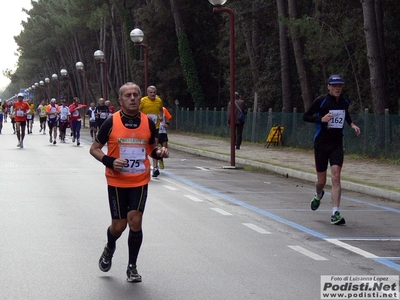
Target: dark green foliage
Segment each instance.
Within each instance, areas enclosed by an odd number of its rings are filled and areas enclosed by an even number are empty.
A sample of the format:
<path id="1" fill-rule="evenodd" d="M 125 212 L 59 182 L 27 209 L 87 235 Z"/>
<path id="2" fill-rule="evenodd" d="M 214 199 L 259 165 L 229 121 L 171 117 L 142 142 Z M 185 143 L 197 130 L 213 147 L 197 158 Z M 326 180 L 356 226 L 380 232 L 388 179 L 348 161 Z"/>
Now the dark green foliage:
<path id="1" fill-rule="evenodd" d="M 180 32 L 177 32 L 169 1 L 161 0 L 94 0 L 38 0 L 28 12 L 28 20 L 23 23 L 23 31 L 15 39 L 18 45 L 19 58 L 18 67 L 15 71 L 5 70 L 12 82 L 6 92 L 13 95 L 21 88 L 28 87 L 36 82 L 59 72 L 61 68 L 67 68 L 70 77 L 73 93 L 80 93 L 81 75 L 75 69 L 75 63 L 80 60 L 84 63 L 87 76 L 88 96 L 93 101 L 100 95 L 102 80 L 99 66 L 93 58 L 93 52 L 100 48 L 105 53 L 109 68 L 108 73 L 110 97 L 115 101 L 118 87 L 126 81 L 134 81 L 144 87 L 144 56 L 142 48 L 135 47 L 128 34 L 135 27 L 142 29 L 145 35 L 143 43 L 149 46 L 149 85 L 155 85 L 167 106 L 173 106 L 175 98 L 179 100 L 182 107 L 223 108 L 228 104 L 230 92 L 229 69 L 229 15 L 225 13 L 213 13 L 213 6 L 208 1 L 176 0 L 181 17 Z M 304 58 L 309 74 L 313 97 L 326 92 L 326 80 L 331 73 L 340 73 L 346 80 L 345 92 L 352 101 L 351 111 L 361 113 L 366 107 L 373 108 L 363 23 L 363 13 L 360 1 L 298 0 L 297 4 L 299 16 L 296 20 L 280 19 L 290 28 L 294 25 L 299 27 L 304 49 Z M 280 58 L 278 21 L 276 0 L 229 0 L 225 5 L 235 11 L 236 90 L 242 94 L 249 107 L 253 108 L 254 93 L 258 92 L 258 104 L 256 109 L 282 111 L 282 96 L 280 72 L 281 65 Z M 383 0 L 387 77 L 389 88 L 389 107 L 391 114 L 399 111 L 400 78 L 399 67 L 400 31 L 396 25 L 400 9 L 400 1 Z M 304 109 L 293 50 L 290 59 L 292 82 L 293 107 L 300 112 Z M 54 82 L 50 85 L 54 92 L 56 86 Z"/>

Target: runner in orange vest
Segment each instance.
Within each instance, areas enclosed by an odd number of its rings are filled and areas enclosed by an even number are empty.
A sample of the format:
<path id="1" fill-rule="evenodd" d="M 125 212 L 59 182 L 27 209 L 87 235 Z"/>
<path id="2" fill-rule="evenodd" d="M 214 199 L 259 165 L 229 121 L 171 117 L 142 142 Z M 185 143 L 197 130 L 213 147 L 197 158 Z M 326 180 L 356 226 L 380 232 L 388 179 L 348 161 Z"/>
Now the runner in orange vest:
<path id="1" fill-rule="evenodd" d="M 106 272 L 110 270 L 113 256 L 116 246 L 116 242 L 129 224 L 128 242 L 129 258 L 126 274 L 128 282 L 142 282 L 142 277 L 138 273 L 136 265 L 138 254 L 143 240 L 142 225 L 142 219 L 147 197 L 148 182 L 150 181 L 150 164 L 148 155 L 156 159 L 166 158 L 170 155 L 166 147 L 157 148 L 155 140 L 157 132 L 154 122 L 138 110 L 141 99 L 141 94 L 139 86 L 129 81 L 119 89 L 119 103 L 122 109 L 104 121 L 90 149 L 90 154 L 107 167 L 105 172 L 107 180 L 109 204 L 112 220 L 111 225 L 107 231 L 107 243 L 99 260 L 99 267 L 101 271 Z M 106 143 L 108 151 L 106 155 L 102 149 Z"/>

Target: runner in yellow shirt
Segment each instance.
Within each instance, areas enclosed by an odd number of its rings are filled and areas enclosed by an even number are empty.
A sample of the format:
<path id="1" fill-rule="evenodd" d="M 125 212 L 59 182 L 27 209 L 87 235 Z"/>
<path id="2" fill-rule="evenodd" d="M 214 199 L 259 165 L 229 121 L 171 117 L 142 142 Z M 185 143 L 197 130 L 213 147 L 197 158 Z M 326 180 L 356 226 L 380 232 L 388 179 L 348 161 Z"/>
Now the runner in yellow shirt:
<path id="1" fill-rule="evenodd" d="M 146 114 L 149 119 L 155 123 L 157 131 L 156 144 L 158 144 L 158 132 L 163 114 L 163 103 L 161 99 L 157 94 L 157 90 L 155 86 L 149 86 L 147 89 L 147 96 L 143 97 L 140 104 L 139 109 L 142 113 Z M 153 158 L 153 170 L 152 177 L 157 177 L 160 173 L 158 169 L 158 160 Z"/>
<path id="2" fill-rule="evenodd" d="M 32 134 L 32 131 L 34 120 L 35 107 L 33 103 L 33 99 L 31 98 L 30 97 L 27 101 L 29 107 L 29 111 L 27 115 L 27 124 L 28 134 Z"/>

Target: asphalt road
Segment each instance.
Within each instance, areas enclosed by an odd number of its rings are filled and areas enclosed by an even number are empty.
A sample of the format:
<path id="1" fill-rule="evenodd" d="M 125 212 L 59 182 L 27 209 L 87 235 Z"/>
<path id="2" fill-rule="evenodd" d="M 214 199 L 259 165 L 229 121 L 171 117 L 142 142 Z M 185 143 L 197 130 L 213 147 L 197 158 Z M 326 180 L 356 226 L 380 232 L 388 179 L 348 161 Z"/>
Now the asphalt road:
<path id="1" fill-rule="evenodd" d="M 144 220 L 144 240 L 138 262 L 138 268 L 144 282 L 134 284 L 124 281 L 127 261 L 127 232 L 119 239 L 111 271 L 105 274 L 98 269 L 97 262 L 106 241 L 106 230 L 110 222 L 103 165 L 89 155 L 90 142 L 86 129 L 79 147 L 71 143 L 51 145 L 47 136 L 39 134 L 35 123 L 34 134 L 26 136 L 24 149 L 16 148 L 17 140 L 7 122 L 0 138 L 0 152 L 3 158 L 0 176 L 0 264 L 1 299 L 197 299 L 320 299 L 320 275 L 400 275 L 399 204 L 355 193 L 344 192 L 341 211 L 347 222 L 347 226 L 332 226 L 329 222 L 331 206 L 326 199 L 316 212 L 309 210 L 309 202 L 313 194 L 313 187 L 308 183 L 263 172 L 223 169 L 223 163 L 177 151 L 171 151 L 171 158 L 165 161 L 166 167 L 158 178 L 151 180 Z"/>

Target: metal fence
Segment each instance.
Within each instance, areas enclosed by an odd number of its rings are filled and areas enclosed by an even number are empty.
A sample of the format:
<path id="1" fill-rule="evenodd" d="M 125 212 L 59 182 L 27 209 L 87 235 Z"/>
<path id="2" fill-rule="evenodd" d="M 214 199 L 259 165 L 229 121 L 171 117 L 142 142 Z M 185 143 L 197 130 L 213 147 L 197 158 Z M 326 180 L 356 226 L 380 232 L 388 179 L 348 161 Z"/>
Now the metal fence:
<path id="1" fill-rule="evenodd" d="M 344 145 L 346 153 L 365 155 L 375 157 L 396 159 L 400 158 L 400 115 L 390 115 L 388 112 L 384 115 L 377 115 L 369 113 L 367 108 L 363 114 L 352 114 L 353 120 L 361 130 L 361 135 L 357 137 L 351 128 L 345 124 Z M 282 136 L 283 146 L 309 149 L 313 149 L 313 138 L 315 133 L 316 125 L 312 123 L 303 122 L 303 114 L 295 112 L 293 113 L 271 112 L 253 112 L 249 110 L 243 132 L 243 140 L 258 143 L 265 143 L 271 128 L 275 126 L 283 126 L 284 130 Z M 171 110 L 173 117 L 169 129 L 210 135 L 222 137 L 230 137 L 230 130 L 227 124 L 227 115 L 226 110 L 195 109 L 193 112 L 188 109 L 183 108 Z"/>

